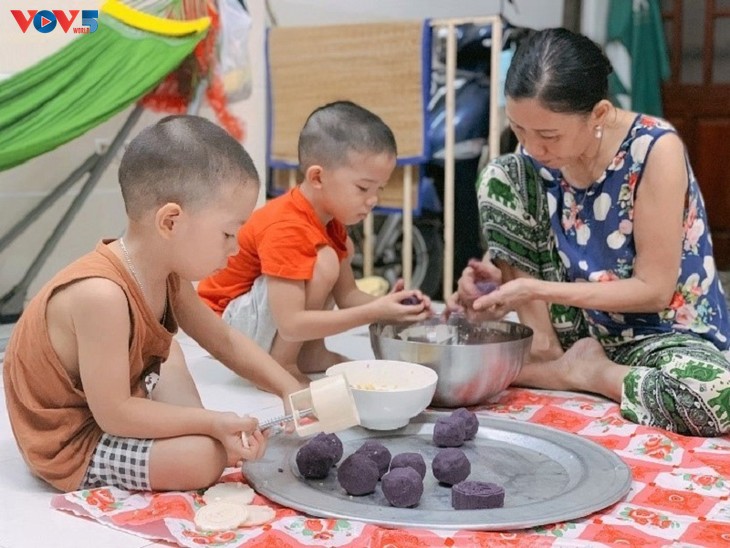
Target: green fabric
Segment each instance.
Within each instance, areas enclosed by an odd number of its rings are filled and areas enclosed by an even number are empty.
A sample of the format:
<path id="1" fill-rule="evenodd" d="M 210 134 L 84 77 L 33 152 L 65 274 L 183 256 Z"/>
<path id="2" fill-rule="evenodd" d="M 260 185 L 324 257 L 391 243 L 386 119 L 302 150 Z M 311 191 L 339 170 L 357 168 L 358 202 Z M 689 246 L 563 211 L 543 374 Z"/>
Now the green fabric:
<path id="1" fill-rule="evenodd" d="M 661 15 L 661 10 L 658 0 L 611 0 L 608 13 L 607 34 L 607 45 L 616 41 L 625 47 L 631 60 L 631 82 L 622 82 L 615 72 L 609 76 L 609 87 L 612 97 L 622 94 L 630 96 L 631 100 L 630 108 L 634 111 L 662 117 L 661 83 L 670 76 L 670 68 Z"/>
<path id="2" fill-rule="evenodd" d="M 179 38 L 164 37 L 133 29 L 111 18 L 102 16 L 97 31 L 77 38 L 59 51 L 27 69 L 0 83 L 0 170 L 5 170 L 53 149 L 77 137 L 121 111 L 153 88 L 169 73 L 176 69 L 206 33 Z"/>

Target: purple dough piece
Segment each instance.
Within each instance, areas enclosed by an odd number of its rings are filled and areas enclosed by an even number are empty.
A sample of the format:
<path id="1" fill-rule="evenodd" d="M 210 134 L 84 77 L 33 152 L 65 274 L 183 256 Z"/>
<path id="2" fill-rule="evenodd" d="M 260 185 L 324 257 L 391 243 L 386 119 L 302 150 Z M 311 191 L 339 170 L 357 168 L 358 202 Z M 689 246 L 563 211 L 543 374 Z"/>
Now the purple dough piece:
<path id="1" fill-rule="evenodd" d="M 381 474 L 376 463 L 365 455 L 354 453 L 346 458 L 338 468 L 337 478 L 341 486 L 348 494 L 357 496 L 369 494 L 375 491 L 376 486 Z"/>
<path id="2" fill-rule="evenodd" d="M 343 445 L 340 439 L 334 434 L 319 433 L 308 443 L 322 443 L 329 448 L 334 465 L 335 464 L 340 461 L 343 455 Z"/>
<path id="3" fill-rule="evenodd" d="M 503 487 L 498 484 L 478 481 L 462 481 L 452 487 L 452 504 L 453 508 L 458 510 L 500 508 L 504 505 L 505 492 Z"/>
<path id="4" fill-rule="evenodd" d="M 406 305 L 417 305 L 421 304 L 422 301 L 417 297 L 414 295 L 407 297 L 400 301 L 401 304 Z"/>
<path id="5" fill-rule="evenodd" d="M 439 451 L 432 461 L 432 469 L 434 477 L 440 482 L 449 485 L 453 485 L 463 481 L 468 477 L 471 471 L 471 467 L 470 462 L 462 450 L 454 448 L 448 448 Z"/>
<path id="6" fill-rule="evenodd" d="M 392 459 L 390 466 L 391 471 L 398 468 L 409 467 L 415 469 L 422 479 L 425 478 L 427 467 L 424 458 L 420 453 L 408 452 L 395 455 Z"/>
<path id="7" fill-rule="evenodd" d="M 391 459 L 391 453 L 385 446 L 378 442 L 373 440 L 367 440 L 360 448 L 355 451 L 355 453 L 363 455 L 373 460 L 378 467 L 380 476 L 381 477 L 388 471 Z"/>
<path id="8" fill-rule="evenodd" d="M 447 416 L 438 418 L 434 426 L 432 439 L 435 445 L 439 447 L 459 447 L 463 445 L 465 438 L 465 424 L 464 420 L 458 417 Z"/>
<path id="9" fill-rule="evenodd" d="M 382 490 L 385 497 L 391 505 L 400 508 L 405 508 L 417 505 L 423 493 L 423 484 L 422 479 L 417 471 L 410 467 L 395 468 L 382 477 Z"/>
<path id="10" fill-rule="evenodd" d="M 322 442 L 314 443 L 310 441 L 301 447 L 296 454 L 296 462 L 299 472 L 304 478 L 311 479 L 322 479 L 326 478 L 333 464 L 331 448 Z"/>
<path id="11" fill-rule="evenodd" d="M 451 416 L 459 419 L 463 421 L 465 428 L 465 440 L 470 440 L 474 438 L 479 428 L 479 421 L 475 413 L 472 412 L 467 409 L 462 407 L 452 412 Z"/>
<path id="12" fill-rule="evenodd" d="M 490 281 L 478 281 L 474 283 L 478 292 L 482 295 L 486 295 L 490 293 L 498 288 L 498 284 Z"/>

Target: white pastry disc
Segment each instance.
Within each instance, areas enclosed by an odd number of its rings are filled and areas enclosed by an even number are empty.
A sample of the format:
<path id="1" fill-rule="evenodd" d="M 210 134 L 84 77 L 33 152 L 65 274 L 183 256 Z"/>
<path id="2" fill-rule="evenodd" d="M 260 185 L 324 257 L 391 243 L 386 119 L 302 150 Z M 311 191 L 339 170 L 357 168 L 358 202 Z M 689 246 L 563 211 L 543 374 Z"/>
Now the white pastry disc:
<path id="1" fill-rule="evenodd" d="M 216 532 L 219 531 L 227 531 L 235 529 L 242 525 L 246 520 L 248 516 L 248 511 L 243 506 L 228 502 L 213 502 L 199 508 L 196 512 L 194 520 L 196 526 L 199 530 Z"/>
<path id="2" fill-rule="evenodd" d="M 255 491 L 243 483 L 237 482 L 230 482 L 226 483 L 220 483 L 213 486 L 206 490 L 203 496 L 204 501 L 208 504 L 215 502 L 219 502 L 223 501 L 236 504 L 243 506 L 249 505 L 253 500 L 255 496 Z"/>
<path id="3" fill-rule="evenodd" d="M 261 505 L 250 505 L 246 507 L 248 512 L 248 516 L 242 526 L 256 526 L 265 524 L 274 520 L 276 516 L 275 510 L 267 506 Z"/>

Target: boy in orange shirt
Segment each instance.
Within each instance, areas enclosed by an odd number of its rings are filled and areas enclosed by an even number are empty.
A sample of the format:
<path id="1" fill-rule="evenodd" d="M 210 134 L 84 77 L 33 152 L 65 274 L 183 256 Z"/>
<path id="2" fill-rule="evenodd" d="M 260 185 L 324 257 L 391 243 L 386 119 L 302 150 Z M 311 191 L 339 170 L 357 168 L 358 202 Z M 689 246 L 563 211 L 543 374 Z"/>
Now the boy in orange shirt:
<path id="1" fill-rule="evenodd" d="M 100 241 L 96 249 L 57 273 L 29 303 L 14 330 L 6 351 L 3 376 L 9 418 L 21 453 L 34 473 L 60 490 L 69 491 L 109 485 L 128 490 L 183 490 L 205 488 L 219 479 L 225 467 L 262 455 L 266 443 L 253 418 L 204 409 L 178 343 L 172 340 L 178 326 L 236 373 L 284 397 L 302 386 L 247 337 L 227 326 L 201 302 L 190 282 L 226 265 L 227 257 L 237 252 L 236 232 L 255 207 L 259 185 L 255 167 L 245 150 L 222 129 L 202 118 L 191 116 L 169 117 L 142 131 L 129 145 L 120 163 L 119 178 L 129 223 L 123 239 Z M 249 447 L 244 446 L 242 434 L 248 435 Z"/>
<path id="2" fill-rule="evenodd" d="M 380 191 L 388 181 L 396 164 L 396 144 L 392 131 L 379 117 L 354 103 L 340 101 L 318 108 L 309 116 L 299 136 L 299 168 L 304 177 L 298 186 L 286 194 L 270 201 L 255 212 L 238 233 L 239 253 L 229 259 L 227 267 L 200 282 L 198 292 L 202 299 L 230 325 L 249 335 L 279 363 L 303 382 L 309 379 L 303 374 L 321 371 L 345 358 L 326 349 L 323 338 L 365 324 L 380 321 L 418 321 L 430 316 L 430 300 L 418 291 L 402 290 L 401 283 L 392 294 L 377 298 L 360 291 L 356 286 L 350 262 L 354 247 L 347 235 L 346 226 L 361 222 L 377 204 Z M 401 304 L 403 300 L 415 296 L 419 304 Z"/>

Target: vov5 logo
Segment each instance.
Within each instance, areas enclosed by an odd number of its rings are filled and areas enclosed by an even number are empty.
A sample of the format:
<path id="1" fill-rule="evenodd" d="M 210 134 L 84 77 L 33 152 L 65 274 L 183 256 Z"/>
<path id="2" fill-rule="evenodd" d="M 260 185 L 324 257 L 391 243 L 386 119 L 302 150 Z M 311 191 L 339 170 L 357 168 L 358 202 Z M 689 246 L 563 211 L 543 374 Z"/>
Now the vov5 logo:
<path id="1" fill-rule="evenodd" d="M 95 32 L 98 27 L 98 10 L 57 10 L 27 10 L 27 12 L 20 10 L 10 10 L 22 32 L 26 33 L 32 23 L 36 31 L 46 34 L 51 32 L 59 26 L 67 34 L 81 12 L 81 17 L 80 26 L 73 27 L 73 32 L 77 34 L 86 34 Z"/>

